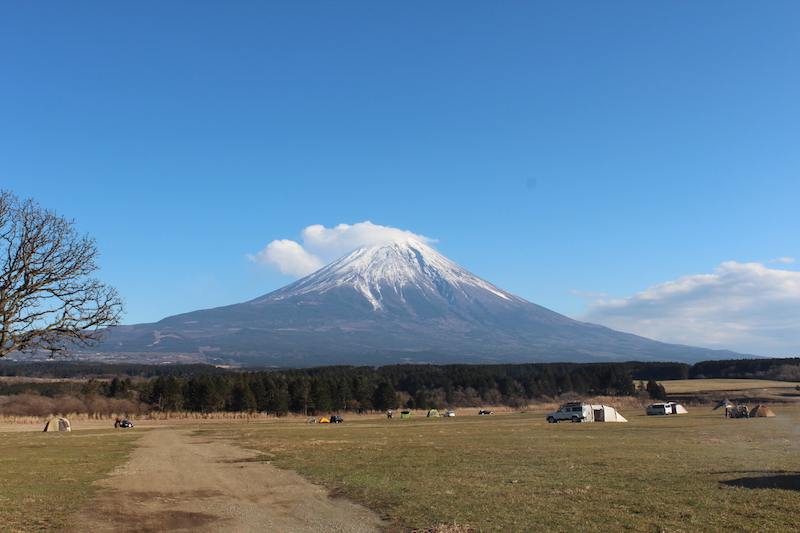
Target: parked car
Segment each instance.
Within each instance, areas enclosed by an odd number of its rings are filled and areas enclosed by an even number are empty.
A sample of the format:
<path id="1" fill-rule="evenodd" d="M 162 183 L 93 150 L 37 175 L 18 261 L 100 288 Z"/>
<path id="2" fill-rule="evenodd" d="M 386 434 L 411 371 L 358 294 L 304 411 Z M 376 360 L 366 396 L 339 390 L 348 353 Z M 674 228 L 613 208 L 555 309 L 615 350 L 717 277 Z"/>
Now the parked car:
<path id="1" fill-rule="evenodd" d="M 478 415 L 491 415 L 494 413 L 491 411 L 481 409 L 480 411 L 479 409 Z"/>
<path id="2" fill-rule="evenodd" d="M 120 428 L 130 428 L 134 427 L 132 423 L 130 421 L 122 419 L 117 419 L 115 422 L 115 427 Z"/>
<path id="3" fill-rule="evenodd" d="M 750 416 L 749 411 L 747 406 L 737 406 L 729 411 L 729 418 L 749 418 Z"/>
<path id="4" fill-rule="evenodd" d="M 570 402 L 560 406 L 556 412 L 549 413 L 546 420 L 550 423 L 555 423 L 564 420 L 570 420 L 577 423 L 581 422 L 585 420 L 591 421 L 592 417 L 591 406 L 580 402 Z"/>
<path id="5" fill-rule="evenodd" d="M 556 423 L 560 421 L 569 421 L 577 423 L 586 422 L 627 422 L 628 420 L 617 411 L 614 407 L 600 404 L 585 404 L 581 402 L 569 402 L 560 406 L 556 412 L 548 413 L 546 418 L 549 423 Z"/>
<path id="6" fill-rule="evenodd" d="M 681 405 L 674 402 L 665 402 L 661 403 L 653 403 L 646 408 L 646 415 L 660 415 L 683 414 L 687 413 L 686 409 Z"/>
<path id="7" fill-rule="evenodd" d="M 456 416 L 454 412 L 452 411 L 448 411 L 442 416 L 447 417 L 454 417 Z"/>
<path id="8" fill-rule="evenodd" d="M 330 417 L 330 423 L 343 423 L 343 421 L 342 417 L 337 415 L 334 415 Z"/>
<path id="9" fill-rule="evenodd" d="M 668 403 L 656 403 L 649 405 L 646 409 L 646 415 L 666 415 L 673 414 L 673 408 L 672 404 Z"/>

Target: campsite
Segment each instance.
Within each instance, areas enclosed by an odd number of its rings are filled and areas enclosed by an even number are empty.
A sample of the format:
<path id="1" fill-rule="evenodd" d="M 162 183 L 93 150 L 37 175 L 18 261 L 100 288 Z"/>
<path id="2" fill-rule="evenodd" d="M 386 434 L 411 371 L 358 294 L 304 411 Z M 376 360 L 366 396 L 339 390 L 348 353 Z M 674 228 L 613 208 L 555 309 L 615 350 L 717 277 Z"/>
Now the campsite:
<path id="1" fill-rule="evenodd" d="M 385 518 L 384 527 L 391 532 L 427 531 L 444 524 L 438 531 L 485 532 L 721 531 L 731 532 L 792 531 L 795 516 L 800 510 L 800 470 L 797 465 L 799 412 L 796 407 L 771 407 L 776 417 L 733 421 L 707 408 L 690 407 L 688 415 L 659 417 L 647 416 L 643 409 L 620 409 L 628 424 L 548 424 L 542 411 L 493 408 L 495 416 L 478 416 L 473 410 L 456 411 L 456 418 L 426 417 L 427 412 L 413 412 L 411 418 L 386 418 L 385 414 L 348 416 L 345 424 L 307 424 L 304 418 L 217 420 L 137 420 L 134 429 L 114 430 L 112 421 L 73 420 L 71 433 L 44 433 L 40 425 L 33 431 L 0 432 L 0 456 L 2 460 L 0 512 L 5 519 L 0 531 L 34 531 L 74 525 L 76 513 L 93 512 L 85 504 L 98 486 L 91 481 L 106 479 L 115 466 L 122 465 L 144 436 L 165 427 L 186 431 L 198 443 L 227 443 L 253 450 L 252 458 L 241 465 L 262 462 L 299 473 L 326 486 L 333 493 L 372 508 Z M 207 497 L 187 485 L 184 494 L 201 499 Z M 186 500 L 179 494 L 164 493 L 162 499 Z"/>

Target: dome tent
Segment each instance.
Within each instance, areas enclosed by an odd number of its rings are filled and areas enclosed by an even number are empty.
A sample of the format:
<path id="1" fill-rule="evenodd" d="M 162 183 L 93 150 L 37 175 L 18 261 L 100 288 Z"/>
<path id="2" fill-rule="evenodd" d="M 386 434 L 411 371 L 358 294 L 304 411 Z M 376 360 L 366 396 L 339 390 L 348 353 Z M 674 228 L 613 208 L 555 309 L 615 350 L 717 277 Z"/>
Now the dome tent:
<path id="1" fill-rule="evenodd" d="M 67 432 L 71 431 L 71 425 L 68 419 L 61 417 L 57 417 L 59 418 L 54 418 L 48 421 L 45 426 L 43 432 L 61 432 L 65 431 Z"/>

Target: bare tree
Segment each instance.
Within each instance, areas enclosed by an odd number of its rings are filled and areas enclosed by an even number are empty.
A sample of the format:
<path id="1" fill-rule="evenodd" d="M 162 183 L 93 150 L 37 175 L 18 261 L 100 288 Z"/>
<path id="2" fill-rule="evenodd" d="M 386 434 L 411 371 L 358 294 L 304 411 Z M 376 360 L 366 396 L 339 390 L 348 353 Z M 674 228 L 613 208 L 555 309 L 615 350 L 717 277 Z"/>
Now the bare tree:
<path id="1" fill-rule="evenodd" d="M 105 328 L 119 324 L 124 308 L 115 288 L 103 284 L 90 275 L 99 268 L 94 261 L 97 253 L 94 239 L 76 232 L 73 221 L 67 220 L 52 211 L 43 209 L 33 199 L 21 200 L 11 192 L 3 190 L 0 194 L 0 358 L 16 351 L 23 353 L 49 352 L 50 357 L 67 353 L 71 345 L 82 347 L 92 346 L 102 338 Z"/>

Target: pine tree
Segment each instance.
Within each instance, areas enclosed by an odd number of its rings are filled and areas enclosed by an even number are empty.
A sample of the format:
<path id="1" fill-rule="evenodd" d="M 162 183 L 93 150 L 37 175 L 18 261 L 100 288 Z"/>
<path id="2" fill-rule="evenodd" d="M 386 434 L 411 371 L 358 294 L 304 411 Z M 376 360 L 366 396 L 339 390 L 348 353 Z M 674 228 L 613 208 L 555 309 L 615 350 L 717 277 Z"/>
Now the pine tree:
<path id="1" fill-rule="evenodd" d="M 377 387 L 373 396 L 373 406 L 375 410 L 381 411 L 385 411 L 398 408 L 400 404 L 400 400 L 398 395 L 391 383 L 387 381 L 383 381 Z"/>
<path id="2" fill-rule="evenodd" d="M 654 380 L 650 379 L 647 384 L 646 389 L 652 399 L 662 401 L 667 400 L 667 394 L 665 388 Z"/>

